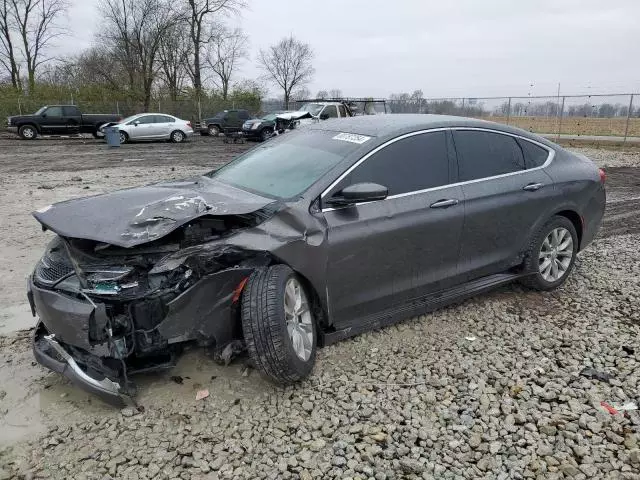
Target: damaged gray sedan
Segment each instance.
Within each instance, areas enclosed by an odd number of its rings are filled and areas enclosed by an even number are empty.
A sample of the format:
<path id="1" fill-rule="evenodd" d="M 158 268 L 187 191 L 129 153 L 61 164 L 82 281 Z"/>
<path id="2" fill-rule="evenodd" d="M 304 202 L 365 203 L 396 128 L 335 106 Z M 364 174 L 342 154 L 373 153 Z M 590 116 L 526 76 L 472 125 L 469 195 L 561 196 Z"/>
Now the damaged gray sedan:
<path id="1" fill-rule="evenodd" d="M 257 369 L 277 383 L 286 384 L 301 380 L 312 372 L 317 347 L 436 308 L 517 279 L 536 289 L 550 290 L 565 282 L 579 251 L 593 239 L 601 223 L 605 202 L 604 175 L 587 158 L 579 157 L 542 138 L 517 129 L 478 120 L 432 115 L 392 115 L 330 120 L 278 138 L 250 150 L 217 171 L 196 178 L 149 185 L 55 204 L 33 213 L 44 229 L 57 233 L 28 280 L 28 295 L 34 316 L 40 317 L 33 337 L 36 360 L 111 403 L 120 404 L 133 393 L 132 374 L 171 366 L 184 343 L 195 343 L 219 352 L 239 345 L 246 349 Z"/>

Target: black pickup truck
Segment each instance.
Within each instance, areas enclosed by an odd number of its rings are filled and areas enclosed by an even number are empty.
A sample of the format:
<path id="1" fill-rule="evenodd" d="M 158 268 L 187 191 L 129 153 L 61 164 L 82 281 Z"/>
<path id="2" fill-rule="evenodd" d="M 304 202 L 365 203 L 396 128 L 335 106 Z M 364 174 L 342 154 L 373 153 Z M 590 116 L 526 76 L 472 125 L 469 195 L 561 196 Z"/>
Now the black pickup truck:
<path id="1" fill-rule="evenodd" d="M 90 133 L 96 138 L 100 137 L 99 127 L 107 123 L 121 120 L 121 115 L 93 114 L 83 114 L 76 105 L 52 105 L 43 107 L 33 114 L 27 115 L 12 116 L 7 118 L 8 129 L 20 135 L 24 140 L 34 140 L 39 134 L 64 135 L 86 133 Z"/>

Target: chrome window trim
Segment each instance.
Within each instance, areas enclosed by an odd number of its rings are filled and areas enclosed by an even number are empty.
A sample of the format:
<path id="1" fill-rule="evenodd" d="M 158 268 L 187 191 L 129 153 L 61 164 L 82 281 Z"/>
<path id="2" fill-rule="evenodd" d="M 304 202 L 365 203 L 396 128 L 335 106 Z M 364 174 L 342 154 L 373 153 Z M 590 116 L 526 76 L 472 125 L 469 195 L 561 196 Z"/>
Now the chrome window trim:
<path id="1" fill-rule="evenodd" d="M 342 174 L 328 187 L 320 195 L 321 200 L 341 181 L 356 168 L 370 157 L 384 148 L 400 140 L 413 136 L 432 132 L 445 131 L 460 131 L 464 130 L 481 131 L 505 135 L 524 140 L 543 148 L 549 152 L 547 159 L 544 164 L 538 167 L 487 177 L 449 184 L 415 191 L 407 192 L 386 197 L 383 201 L 450 188 L 516 175 L 538 170 L 543 169 L 549 166 L 555 157 L 556 152 L 553 148 L 529 138 L 516 134 L 488 128 L 480 127 L 442 127 L 411 132 L 392 139 L 379 146 L 364 156 Z M 327 212 L 345 208 L 346 207 L 329 208 L 322 208 L 322 212 Z M 357 206 L 373 202 L 360 202 L 353 205 Z"/>

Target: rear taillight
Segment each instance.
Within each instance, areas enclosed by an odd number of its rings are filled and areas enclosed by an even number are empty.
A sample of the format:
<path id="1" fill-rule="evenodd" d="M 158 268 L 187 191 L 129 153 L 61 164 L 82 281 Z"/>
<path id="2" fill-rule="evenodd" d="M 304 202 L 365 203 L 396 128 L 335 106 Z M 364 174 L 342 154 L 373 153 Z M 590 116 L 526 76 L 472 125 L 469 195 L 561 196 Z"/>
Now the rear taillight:
<path id="1" fill-rule="evenodd" d="M 187 125 L 190 129 L 191 127 L 192 129 L 192 125 L 190 121 L 189 122 L 188 120 Z"/>
<path id="2" fill-rule="evenodd" d="M 599 172 L 600 180 L 602 184 L 605 184 L 606 180 L 606 171 L 601 168 L 600 167 Z"/>

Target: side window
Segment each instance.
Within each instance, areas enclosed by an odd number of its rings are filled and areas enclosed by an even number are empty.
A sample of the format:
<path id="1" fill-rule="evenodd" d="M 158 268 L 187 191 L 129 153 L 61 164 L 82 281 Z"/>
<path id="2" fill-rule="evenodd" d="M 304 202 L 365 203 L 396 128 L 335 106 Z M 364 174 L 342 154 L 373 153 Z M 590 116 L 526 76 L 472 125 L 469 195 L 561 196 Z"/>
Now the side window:
<path id="1" fill-rule="evenodd" d="M 245 120 L 250 118 L 250 117 L 247 111 L 242 110 L 242 111 L 239 112 L 239 115 L 240 119 Z"/>
<path id="2" fill-rule="evenodd" d="M 339 105 L 338 107 L 340 115 L 340 117 L 346 117 L 346 110 L 344 105 Z"/>
<path id="3" fill-rule="evenodd" d="M 342 182 L 338 190 L 355 183 L 368 182 L 376 183 L 387 187 L 391 196 L 445 185 L 449 183 L 449 159 L 447 153 L 446 133 L 442 131 L 415 135 L 395 142 L 391 144 L 374 154 L 353 170 Z"/>
<path id="4" fill-rule="evenodd" d="M 338 114 L 337 109 L 335 105 L 327 105 L 323 110 L 320 116 L 330 118 L 334 118 L 338 117 Z"/>
<path id="5" fill-rule="evenodd" d="M 133 120 L 130 124 L 135 124 L 133 123 L 138 122 L 140 124 L 150 124 L 155 122 L 154 117 L 153 115 L 146 115 Z"/>
<path id="6" fill-rule="evenodd" d="M 518 143 L 519 143 L 522 149 L 524 155 L 526 167 L 528 169 L 542 166 L 546 161 L 549 156 L 549 151 L 531 142 L 522 139 L 518 139 Z"/>
<path id="7" fill-rule="evenodd" d="M 238 112 L 236 111 L 229 111 L 226 119 L 228 121 L 234 121 L 238 119 Z"/>
<path id="8" fill-rule="evenodd" d="M 171 117 L 164 115 L 154 115 L 155 119 L 154 123 L 173 123 L 174 121 L 175 120 Z"/>
<path id="9" fill-rule="evenodd" d="M 45 113 L 47 117 L 62 117 L 63 115 L 63 110 L 61 106 L 53 106 L 46 109 Z"/>
<path id="10" fill-rule="evenodd" d="M 78 108 L 74 106 L 66 106 L 64 107 L 63 108 L 64 116 L 68 117 L 75 116 L 80 116 L 81 114 Z"/>
<path id="11" fill-rule="evenodd" d="M 518 171 L 525 169 L 523 153 L 515 138 L 507 135 L 481 131 L 470 131 L 460 130 L 453 132 L 455 144 L 458 156 L 459 180 L 466 181 L 495 176 Z"/>

